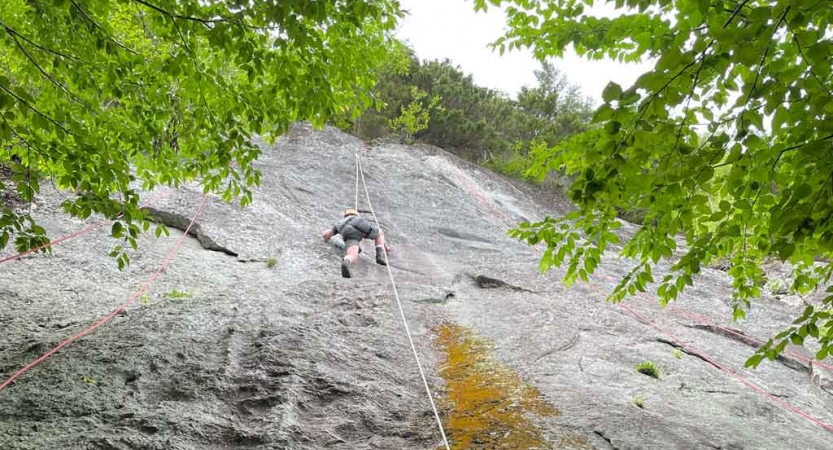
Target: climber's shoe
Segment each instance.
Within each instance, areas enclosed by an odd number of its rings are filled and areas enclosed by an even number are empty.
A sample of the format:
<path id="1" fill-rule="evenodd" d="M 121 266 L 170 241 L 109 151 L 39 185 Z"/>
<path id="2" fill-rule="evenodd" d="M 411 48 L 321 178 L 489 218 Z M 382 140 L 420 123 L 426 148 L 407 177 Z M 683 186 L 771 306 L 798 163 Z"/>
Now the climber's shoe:
<path id="1" fill-rule="evenodd" d="M 379 246 L 377 247 L 376 248 L 376 263 L 380 265 L 387 265 L 387 263 L 385 255 L 385 250 L 383 247 Z"/>
<path id="2" fill-rule="evenodd" d="M 342 276 L 345 278 L 352 278 L 351 270 L 350 266 L 351 264 L 350 260 L 346 257 L 342 260 L 341 268 Z"/>

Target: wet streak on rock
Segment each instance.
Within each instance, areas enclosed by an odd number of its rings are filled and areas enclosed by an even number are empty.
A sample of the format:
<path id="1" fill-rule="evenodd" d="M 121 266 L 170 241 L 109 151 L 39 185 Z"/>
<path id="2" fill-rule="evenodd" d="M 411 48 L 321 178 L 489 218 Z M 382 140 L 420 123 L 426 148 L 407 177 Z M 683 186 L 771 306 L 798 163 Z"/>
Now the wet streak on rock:
<path id="1" fill-rule="evenodd" d="M 476 336 L 463 327 L 447 323 L 433 329 L 437 337 L 436 345 L 447 357 L 439 372 L 446 383 L 446 393 L 442 405 L 447 414 L 445 421 L 446 430 L 454 450 L 507 448 L 520 449 L 553 449 L 536 420 L 559 415 L 559 411 L 547 402 L 538 389 L 525 383 L 520 377 L 505 365 L 492 359 L 490 341 Z"/>

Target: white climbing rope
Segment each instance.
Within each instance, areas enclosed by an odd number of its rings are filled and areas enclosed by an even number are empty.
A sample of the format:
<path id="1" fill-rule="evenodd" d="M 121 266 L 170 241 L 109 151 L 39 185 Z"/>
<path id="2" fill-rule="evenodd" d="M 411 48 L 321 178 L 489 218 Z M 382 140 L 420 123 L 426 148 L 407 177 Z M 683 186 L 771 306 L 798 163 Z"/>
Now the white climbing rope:
<path id="1" fill-rule="evenodd" d="M 383 250 L 386 266 L 391 283 L 394 295 L 403 324 L 414 356 L 430 403 L 446 449 L 451 450 L 436 406 L 424 371 L 413 340 L 404 312 L 389 262 L 386 249 Z M 384 235 L 381 229 L 381 224 L 378 219 L 373 208 L 364 176 L 359 155 L 355 153 L 358 174 L 360 175 L 366 196 L 368 207 L 379 228 L 380 235 Z"/>
<path id="2" fill-rule="evenodd" d="M 360 171 L 359 162 L 359 157 L 357 152 L 354 152 L 354 156 L 356 161 L 355 194 L 355 209 L 358 210 L 359 187 L 359 169 Z"/>
<path id="3" fill-rule="evenodd" d="M 355 210 L 358 211 L 359 207 L 359 168 L 360 170 L 359 163 L 359 157 L 358 152 L 354 152 L 354 155 L 356 163 L 355 191 Z M 361 254 L 362 248 L 362 239 L 359 242 L 359 250 Z"/>

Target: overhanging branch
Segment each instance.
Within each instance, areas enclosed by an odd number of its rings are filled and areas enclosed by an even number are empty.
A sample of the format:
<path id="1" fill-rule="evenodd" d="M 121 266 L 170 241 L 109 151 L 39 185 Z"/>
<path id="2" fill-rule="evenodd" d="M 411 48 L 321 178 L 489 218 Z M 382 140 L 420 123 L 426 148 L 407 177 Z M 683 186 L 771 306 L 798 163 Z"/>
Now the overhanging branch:
<path id="1" fill-rule="evenodd" d="M 728 27 L 735 18 L 739 14 L 742 9 L 749 1 L 750 0 L 743 0 L 737 7 L 733 12 L 732 14 L 723 26 L 723 28 L 724 28 Z"/>
<path id="2" fill-rule="evenodd" d="M 66 54 L 50 48 L 45 47 L 35 42 L 8 26 L 0 20 L 0 28 L 2 28 L 10 35 L 18 37 L 30 45 L 40 50 L 69 60 L 75 62 L 84 62 L 77 57 L 70 55 Z"/>
<path id="3" fill-rule="evenodd" d="M 15 34 L 7 31 L 9 35 L 14 42 L 16 46 L 44 77 L 68 95 L 70 99 L 80 104 L 91 112 L 95 112 L 95 110 L 85 101 L 76 94 L 72 92 L 63 84 L 46 71 L 31 55 L 20 42 Z"/>
<path id="4" fill-rule="evenodd" d="M 794 33 L 793 34 L 793 39 L 792 39 L 795 43 L 802 59 L 808 67 L 809 70 L 814 79 L 818 82 L 822 89 L 824 89 L 829 95 L 833 96 L 833 91 L 831 91 L 827 84 L 822 81 L 818 76 L 810 63 L 807 59 L 804 53 L 803 49 Z"/>
<path id="5" fill-rule="evenodd" d="M 11 96 L 16 100 L 21 103 L 29 109 L 46 120 L 53 124 L 66 134 L 74 136 L 76 135 L 70 131 L 58 122 L 35 108 L 7 87 L 0 84 L 0 88 Z"/>
<path id="6" fill-rule="evenodd" d="M 101 31 L 102 35 L 107 39 L 112 42 L 119 47 L 130 53 L 134 55 L 138 55 L 138 53 L 115 39 L 111 36 L 94 20 L 90 16 L 75 0 L 70 0 L 72 4 L 81 15 L 90 23 L 97 29 Z"/>
<path id="7" fill-rule="evenodd" d="M 756 90 L 757 84 L 764 64 L 768 56 L 769 51 L 776 34 L 782 23 L 785 23 L 786 16 L 790 10 L 792 6 L 787 6 L 778 21 L 774 24 L 771 36 L 764 53 L 758 65 L 755 78 L 749 93 L 745 102 L 747 104 Z"/>

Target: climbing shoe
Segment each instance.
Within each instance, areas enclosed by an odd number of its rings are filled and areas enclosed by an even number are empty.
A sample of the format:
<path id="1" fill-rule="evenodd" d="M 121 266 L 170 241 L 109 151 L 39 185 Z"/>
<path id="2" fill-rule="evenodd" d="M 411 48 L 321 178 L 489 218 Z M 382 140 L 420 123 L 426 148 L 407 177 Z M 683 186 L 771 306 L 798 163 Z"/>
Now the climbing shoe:
<path id="1" fill-rule="evenodd" d="M 342 262 L 341 267 L 342 276 L 345 278 L 352 278 L 351 270 L 350 266 L 351 264 L 349 260 L 350 259 L 344 258 Z"/>
<path id="2" fill-rule="evenodd" d="M 386 259 L 385 256 L 385 251 L 383 247 L 376 247 L 376 263 L 380 265 L 387 265 Z"/>

